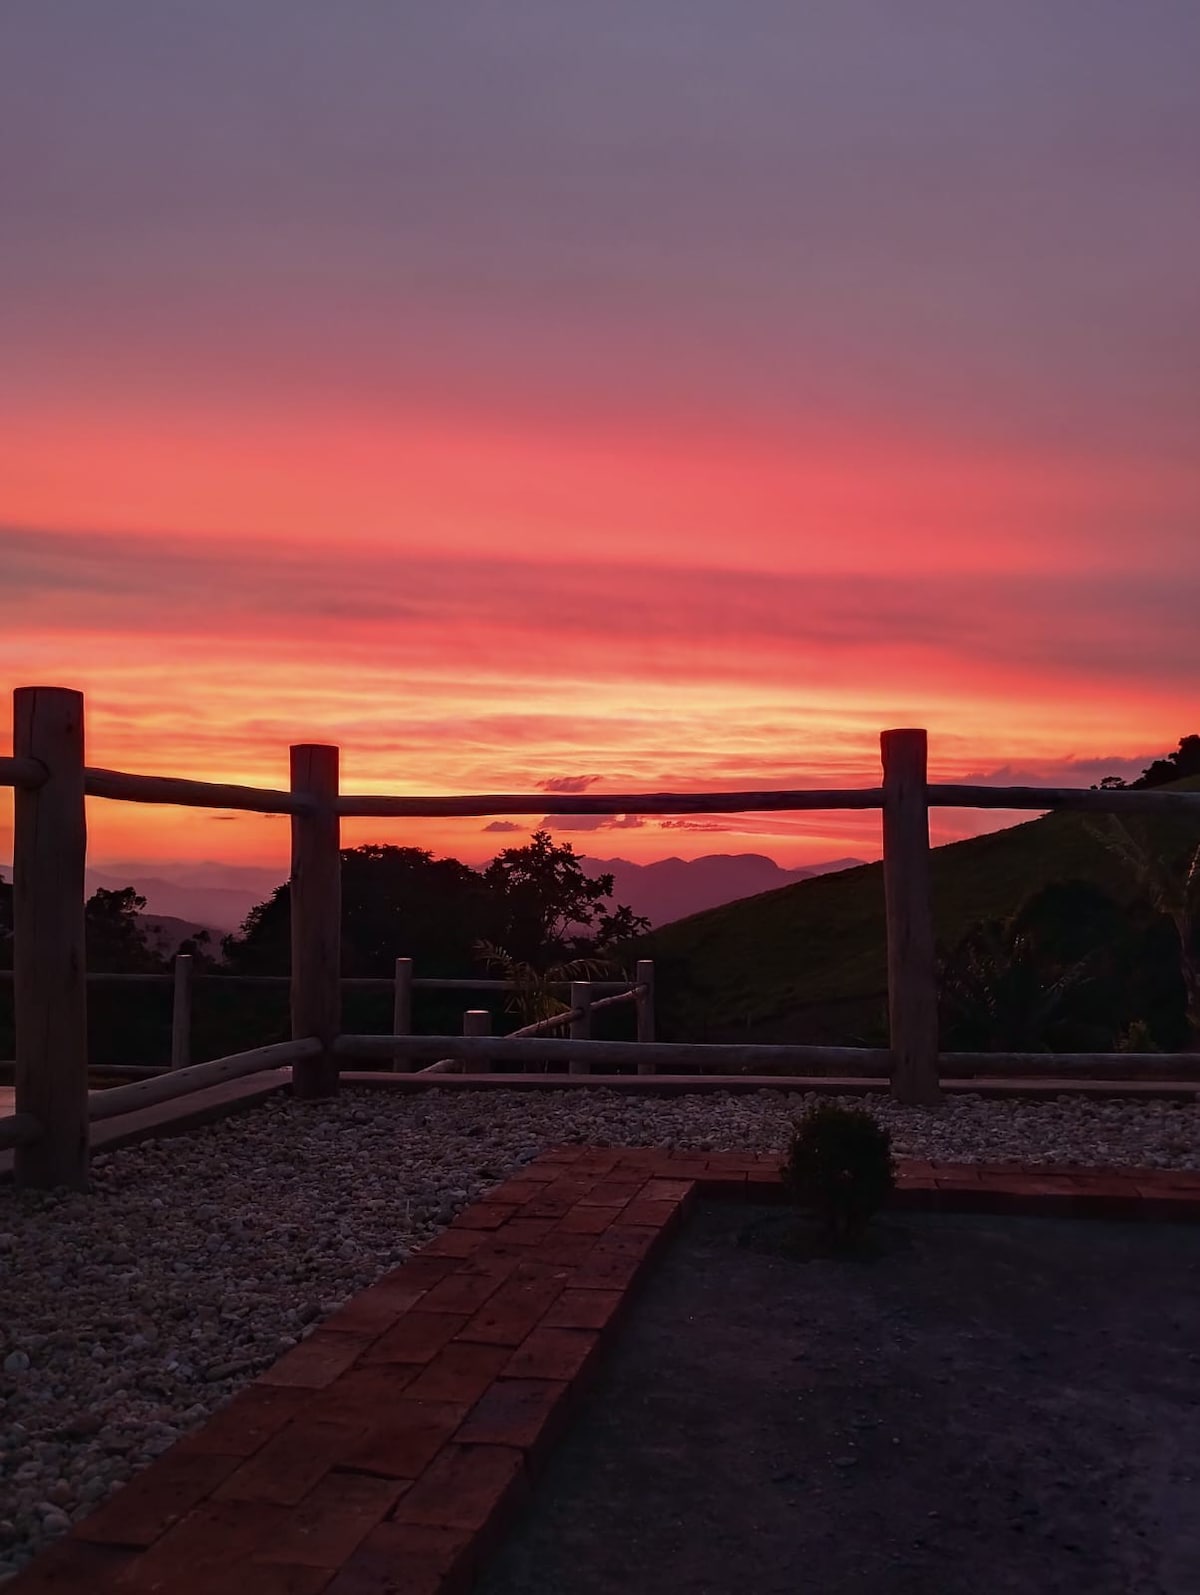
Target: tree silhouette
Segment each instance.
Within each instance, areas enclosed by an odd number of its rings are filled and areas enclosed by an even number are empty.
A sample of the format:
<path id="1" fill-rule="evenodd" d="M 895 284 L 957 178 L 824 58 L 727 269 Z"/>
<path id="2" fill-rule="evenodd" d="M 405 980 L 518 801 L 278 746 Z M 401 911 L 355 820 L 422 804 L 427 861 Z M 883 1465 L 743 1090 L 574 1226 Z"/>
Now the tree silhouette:
<path id="1" fill-rule="evenodd" d="M 483 877 L 501 908 L 502 926 L 497 940 L 515 960 L 543 968 L 566 957 L 583 955 L 613 947 L 649 928 L 649 919 L 635 915 L 629 906 L 606 907 L 615 883 L 611 873 L 588 877 L 570 843 L 555 844 L 548 831 L 538 830 L 527 845 L 504 849 L 485 870 Z"/>
<path id="2" fill-rule="evenodd" d="M 85 904 L 84 916 L 87 969 L 95 972 L 142 973 L 162 971 L 164 961 L 150 945 L 145 931 L 137 917 L 145 910 L 146 901 L 131 885 L 121 889 L 106 890 L 100 887 Z"/>
<path id="3" fill-rule="evenodd" d="M 1182 860 L 1172 861 L 1153 843 L 1150 829 L 1143 821 L 1106 814 L 1102 823 L 1090 822 L 1089 830 L 1118 857 L 1156 910 L 1169 920 L 1174 929 L 1178 945 L 1179 968 L 1185 992 L 1185 1015 L 1192 1048 L 1200 1048 L 1200 844 Z M 1195 741 L 1200 748 L 1200 737 L 1180 742 Z"/>
<path id="4" fill-rule="evenodd" d="M 452 858 L 436 859 L 426 849 L 373 844 L 342 850 L 342 974 L 362 976 L 389 976 L 398 955 L 418 958 L 424 974 L 461 975 L 470 967 L 475 940 L 494 929 L 495 916 L 488 889 L 479 873 Z M 290 886 L 286 881 L 248 914 L 240 934 L 223 939 L 225 963 L 232 973 L 286 973 L 290 966 Z"/>
<path id="5" fill-rule="evenodd" d="M 1181 737 L 1177 750 L 1153 762 L 1130 785 L 1133 789 L 1157 787 L 1189 776 L 1200 776 L 1200 735 L 1192 734 Z"/>

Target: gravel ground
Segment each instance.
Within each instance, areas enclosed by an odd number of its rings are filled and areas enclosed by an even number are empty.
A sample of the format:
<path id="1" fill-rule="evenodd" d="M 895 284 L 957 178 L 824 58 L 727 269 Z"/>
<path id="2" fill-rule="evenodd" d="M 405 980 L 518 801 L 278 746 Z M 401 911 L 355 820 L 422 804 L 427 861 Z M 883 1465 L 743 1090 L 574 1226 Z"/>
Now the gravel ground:
<path id="1" fill-rule="evenodd" d="M 191 1134 L 96 1157 L 90 1194 L 0 1193 L 0 1580 L 210 1413 L 330 1311 L 448 1223 L 457 1211 L 549 1145 L 569 1141 L 723 1150 L 780 1148 L 791 1120 L 811 1099 L 797 1093 L 631 1099 L 602 1092 L 393 1095 L 359 1090 L 326 1105 L 282 1099 Z M 872 1107 L 891 1129 L 897 1154 L 941 1159 L 1200 1169 L 1200 1105 L 1157 1102 L 1002 1102 L 965 1096 L 934 1116 L 879 1100 Z"/>

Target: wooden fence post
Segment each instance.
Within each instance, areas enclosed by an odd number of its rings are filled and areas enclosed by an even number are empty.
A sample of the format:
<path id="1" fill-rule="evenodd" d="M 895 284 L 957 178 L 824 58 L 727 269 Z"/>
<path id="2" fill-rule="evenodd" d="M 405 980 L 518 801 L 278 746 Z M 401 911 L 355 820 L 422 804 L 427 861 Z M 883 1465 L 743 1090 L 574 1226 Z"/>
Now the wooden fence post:
<path id="1" fill-rule="evenodd" d="M 399 956 L 395 961 L 393 1020 L 393 1035 L 406 1036 L 412 1034 L 412 997 L 413 959 Z M 393 1055 L 392 1070 L 412 1070 L 414 1059 L 398 1052 Z"/>
<path id="2" fill-rule="evenodd" d="M 172 1070 L 187 1067 L 190 1062 L 193 957 L 187 954 L 176 954 L 173 967 L 174 980 L 173 987 L 171 1061 Z"/>
<path id="3" fill-rule="evenodd" d="M 652 960 L 638 960 L 635 969 L 635 984 L 647 988 L 635 996 L 636 1026 L 636 1039 L 640 1042 L 653 1042 L 655 1038 L 655 1009 L 654 964 Z M 638 1074 L 654 1074 L 656 1070 L 654 1064 L 638 1064 Z"/>
<path id="4" fill-rule="evenodd" d="M 885 887 L 889 1016 L 893 1095 L 901 1102 L 935 1107 L 941 1100 L 938 1070 L 938 1021 L 927 798 L 927 732 L 920 729 L 898 729 L 882 732 L 884 883 Z"/>
<path id="5" fill-rule="evenodd" d="M 82 693 L 62 688 L 28 687 L 14 692 L 14 755 L 41 763 L 48 777 L 38 789 L 16 788 L 14 796 L 14 922 L 15 1112 L 32 1116 L 40 1126 L 39 1138 L 15 1149 L 14 1174 L 17 1185 L 45 1188 L 60 1186 L 85 1189 L 88 1181 L 88 1095 L 84 917 L 86 834 L 84 791 L 84 701 Z"/>
<path id="6" fill-rule="evenodd" d="M 471 1009 L 464 1012 L 463 1025 L 463 1033 L 465 1037 L 486 1037 L 491 1035 L 491 1015 L 488 1009 Z M 464 1060 L 464 1071 L 469 1073 L 473 1072 L 484 1073 L 493 1066 L 490 1060 Z"/>
<path id="7" fill-rule="evenodd" d="M 575 981 L 570 984 L 569 1001 L 570 1009 L 581 1009 L 581 1017 L 570 1021 L 569 1030 L 569 1039 L 573 1041 L 591 1039 L 591 1006 L 593 991 L 591 982 L 583 981 Z M 568 1071 L 572 1074 L 588 1074 L 591 1070 L 590 1062 L 585 1059 L 570 1059 Z"/>
<path id="8" fill-rule="evenodd" d="M 293 1039 L 317 1038 L 325 1045 L 320 1056 L 297 1061 L 293 1067 L 293 1088 L 298 1098 L 313 1099 L 337 1094 L 338 1062 L 330 1047 L 341 1029 L 340 955 L 341 889 L 340 866 L 340 821 L 335 808 L 339 784 L 339 751 L 337 746 L 306 744 L 291 747 L 291 791 L 316 799 L 316 810 L 291 815 L 291 1018 Z"/>

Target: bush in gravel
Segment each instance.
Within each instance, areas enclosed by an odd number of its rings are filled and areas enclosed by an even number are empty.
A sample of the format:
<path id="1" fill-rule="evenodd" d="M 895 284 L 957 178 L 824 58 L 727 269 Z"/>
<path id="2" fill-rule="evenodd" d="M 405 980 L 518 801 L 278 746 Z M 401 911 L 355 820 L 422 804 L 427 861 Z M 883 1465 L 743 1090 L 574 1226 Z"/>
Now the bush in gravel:
<path id="1" fill-rule="evenodd" d="M 890 1134 L 868 1111 L 820 1103 L 794 1124 L 781 1170 L 785 1187 L 799 1205 L 814 1211 L 834 1245 L 851 1245 L 859 1239 L 873 1215 L 883 1204 L 895 1185 Z"/>

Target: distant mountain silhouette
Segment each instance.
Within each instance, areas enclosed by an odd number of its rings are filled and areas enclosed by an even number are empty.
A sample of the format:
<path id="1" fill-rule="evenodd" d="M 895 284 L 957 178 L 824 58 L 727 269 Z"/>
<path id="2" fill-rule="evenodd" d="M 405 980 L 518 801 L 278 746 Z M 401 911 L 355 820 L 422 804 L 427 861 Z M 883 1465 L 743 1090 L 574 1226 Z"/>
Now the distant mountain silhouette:
<path id="1" fill-rule="evenodd" d="M 626 860 L 583 857 L 582 862 L 587 874 L 612 873 L 614 877 L 614 900 L 632 907 L 635 913 L 646 917 L 657 927 L 711 908 L 817 876 L 857 867 L 864 861 L 856 858 L 845 858 L 787 870 L 763 854 L 710 854 L 691 860 L 673 857 L 643 865 Z"/>
<path id="2" fill-rule="evenodd" d="M 199 923 L 172 916 L 145 913 L 137 916 L 138 923 L 146 934 L 148 945 L 162 957 L 172 957 L 184 941 L 195 937 L 202 932 L 208 932 L 213 955 L 219 952 L 222 933 L 217 927 Z"/>
<path id="3" fill-rule="evenodd" d="M 702 911 L 813 877 L 856 867 L 864 861 L 850 857 L 787 870 L 763 854 L 713 854 L 690 860 L 672 857 L 644 865 L 623 859 L 581 858 L 588 874 L 613 873 L 615 898 L 659 926 Z M 250 909 L 263 900 L 286 878 L 287 866 L 249 866 L 202 862 L 192 864 L 134 861 L 87 868 L 85 889 L 134 887 L 147 901 L 146 917 L 187 922 L 180 938 L 199 926 L 209 928 L 216 942 L 222 933 L 238 930 Z M 11 879 L 11 868 L 0 864 L 0 873 Z M 167 938 L 175 933 L 175 925 L 166 928 Z"/>
<path id="4" fill-rule="evenodd" d="M 182 865 L 131 862 L 127 864 L 105 864 L 86 871 L 86 889 L 90 894 L 100 887 L 116 890 L 131 884 L 147 901 L 147 915 L 156 918 L 173 918 L 220 933 L 238 930 L 250 909 L 266 898 L 287 875 L 287 869 L 213 864 Z"/>

